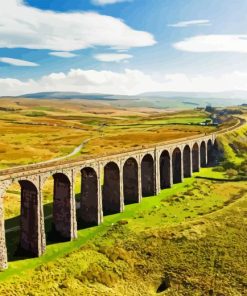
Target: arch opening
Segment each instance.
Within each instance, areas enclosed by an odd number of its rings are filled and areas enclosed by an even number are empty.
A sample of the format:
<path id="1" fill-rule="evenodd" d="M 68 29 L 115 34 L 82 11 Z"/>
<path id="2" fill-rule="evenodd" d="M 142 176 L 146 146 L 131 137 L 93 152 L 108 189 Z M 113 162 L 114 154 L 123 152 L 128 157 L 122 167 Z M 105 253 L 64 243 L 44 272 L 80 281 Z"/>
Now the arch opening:
<path id="1" fill-rule="evenodd" d="M 202 141 L 200 148 L 200 153 L 201 167 L 206 167 L 207 163 L 206 154 L 206 145 L 205 141 Z"/>
<path id="2" fill-rule="evenodd" d="M 176 148 L 173 152 L 172 157 L 173 175 L 173 183 L 176 184 L 182 182 L 182 159 L 181 152 L 179 148 Z"/>
<path id="3" fill-rule="evenodd" d="M 38 218 L 39 214 L 38 201 L 38 191 L 35 185 L 29 181 L 24 180 L 19 182 L 21 187 L 21 206 L 20 229 L 20 248 L 34 255 L 34 256 L 38 256 L 39 252 L 39 223 Z"/>
<path id="4" fill-rule="evenodd" d="M 154 166 L 154 162 L 153 157 L 149 154 L 148 154 L 144 156 L 141 163 L 141 175 L 142 193 L 142 197 L 146 197 L 155 195 L 155 185 Z"/>
<path id="5" fill-rule="evenodd" d="M 120 172 L 119 168 L 117 164 L 113 162 L 110 162 L 105 165 L 104 170 L 104 180 L 102 194 L 103 210 L 103 214 L 106 215 L 110 214 L 119 213 L 121 210 L 120 193 Z"/>
<path id="6" fill-rule="evenodd" d="M 52 229 L 55 234 L 56 239 L 60 241 L 64 241 L 69 240 L 73 237 L 72 224 L 72 215 L 73 215 L 72 211 L 71 202 L 72 196 L 71 183 L 69 179 L 65 174 L 61 173 L 57 173 L 53 175 L 54 182 L 53 197 L 53 205 L 52 214 L 53 218 Z"/>
<path id="7" fill-rule="evenodd" d="M 81 169 L 81 190 L 79 202 L 78 201 L 79 206 L 78 210 L 79 222 L 80 226 L 97 225 L 99 222 L 99 202 L 98 197 L 99 199 L 98 192 L 98 179 L 96 171 L 92 168 L 88 167 Z"/>
<path id="8" fill-rule="evenodd" d="M 190 145 L 186 145 L 184 148 L 183 153 L 183 165 L 184 173 L 184 177 L 187 178 L 191 177 L 192 173 L 191 166 L 191 150 L 189 146 Z"/>
<path id="9" fill-rule="evenodd" d="M 166 150 L 164 151 L 163 151 L 160 157 L 160 187 L 161 189 L 170 188 L 171 186 L 171 161 L 169 152 Z"/>
<path id="10" fill-rule="evenodd" d="M 211 139 L 210 139 L 207 144 L 208 161 L 208 166 L 214 166 L 218 163 L 219 159 L 219 148 L 217 140 L 214 141 L 214 144 Z"/>
<path id="11" fill-rule="evenodd" d="M 138 184 L 138 166 L 137 161 L 133 158 L 129 158 L 125 163 L 123 169 L 123 176 L 124 196 L 124 202 L 125 204 L 138 203 L 139 199 Z"/>
<path id="12" fill-rule="evenodd" d="M 196 142 L 193 146 L 192 151 L 192 164 L 193 172 L 199 172 L 200 168 L 199 153 L 200 153 L 198 144 Z"/>
<path id="13" fill-rule="evenodd" d="M 21 181 L 13 183 L 7 188 L 0 201 L 0 212 L 4 217 L 4 224 L 0 225 L 1 231 L 2 233 L 4 225 L 5 227 L 5 237 L 2 239 L 0 249 L 4 249 L 6 253 L 6 260 L 13 261 L 21 259 L 39 256 L 45 249 L 45 245 L 42 246 L 42 250 L 40 249 L 42 241 L 42 233 L 40 217 L 40 210 L 38 200 L 38 191 L 35 185 L 31 182 L 27 180 L 21 180 Z"/>

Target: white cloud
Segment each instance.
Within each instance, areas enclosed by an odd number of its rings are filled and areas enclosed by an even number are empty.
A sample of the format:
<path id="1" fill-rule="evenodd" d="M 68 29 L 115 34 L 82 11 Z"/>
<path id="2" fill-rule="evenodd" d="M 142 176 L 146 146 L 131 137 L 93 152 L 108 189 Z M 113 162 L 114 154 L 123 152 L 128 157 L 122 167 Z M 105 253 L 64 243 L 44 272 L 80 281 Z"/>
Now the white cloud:
<path id="1" fill-rule="evenodd" d="M 55 51 L 72 51 L 86 48 L 94 46 L 107 46 L 118 49 L 124 49 L 134 47 L 141 47 L 154 45 L 155 41 L 153 36 L 147 32 L 134 30 L 119 19 L 110 16 L 102 15 L 92 12 L 79 12 L 75 13 L 69 12 L 64 13 L 42 10 L 25 5 L 24 0 L 9 0 L 7 1 L 0 1 L 0 48 L 15 48 L 44 49 L 49 49 Z"/>
<path id="2" fill-rule="evenodd" d="M 205 19 L 200 19 L 202 20 L 198 20 L 182 21 L 174 24 L 170 24 L 167 26 L 172 27 L 176 27 L 181 28 L 193 26 L 211 25 L 210 21 Z"/>
<path id="3" fill-rule="evenodd" d="M 105 62 L 116 62 L 125 61 L 133 57 L 132 55 L 126 54 L 110 53 L 101 53 L 103 54 L 98 54 L 94 56 L 94 58 L 100 61 Z"/>
<path id="4" fill-rule="evenodd" d="M 101 5 L 101 6 L 110 4 L 114 4 L 124 2 L 129 2 L 132 0 L 92 0 L 92 3 L 96 5 Z"/>
<path id="5" fill-rule="evenodd" d="M 39 64 L 24 60 L 11 58 L 5 57 L 0 57 L 0 62 L 8 64 L 15 66 L 19 66 L 32 67 L 39 66 Z"/>
<path id="6" fill-rule="evenodd" d="M 234 71 L 234 72 L 222 74 L 223 75 L 187 75 L 183 73 L 171 74 L 165 75 L 164 80 L 164 87 L 169 91 L 176 91 L 199 92 L 215 92 L 230 91 L 243 90 L 247 91 L 247 72 Z"/>
<path id="7" fill-rule="evenodd" d="M 56 52 L 50 52 L 49 55 L 55 56 L 63 58 L 71 58 L 77 56 L 76 54 L 70 52 L 58 51 Z"/>
<path id="8" fill-rule="evenodd" d="M 16 95 L 35 92 L 56 91 L 75 91 L 85 93 L 98 93 L 121 94 L 127 94 L 132 95 L 152 91 L 166 91 L 213 92 L 243 90 L 247 90 L 247 72 L 239 72 L 237 71 L 220 75 L 187 75 L 184 73 L 178 73 L 168 74 L 160 77 L 159 81 L 155 79 L 150 75 L 144 73 L 138 70 L 126 69 L 122 72 L 88 70 L 76 69 L 71 69 L 68 73 L 53 73 L 36 80 L 31 79 L 26 81 L 22 81 L 17 79 L 5 78 L 0 79 L 1 96 L 8 95 Z"/>
<path id="9" fill-rule="evenodd" d="M 247 53 L 247 35 L 198 35 L 200 36 L 195 36 L 173 44 L 174 47 L 179 50 L 191 52 L 228 52 L 243 53 Z"/>

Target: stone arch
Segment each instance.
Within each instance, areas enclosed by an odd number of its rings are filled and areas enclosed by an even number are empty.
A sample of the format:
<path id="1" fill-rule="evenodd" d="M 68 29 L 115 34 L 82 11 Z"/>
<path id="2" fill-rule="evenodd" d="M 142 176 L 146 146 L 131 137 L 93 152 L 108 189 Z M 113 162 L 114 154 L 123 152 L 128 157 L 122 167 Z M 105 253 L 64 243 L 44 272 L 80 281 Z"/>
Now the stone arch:
<path id="1" fill-rule="evenodd" d="M 142 192 L 142 196 L 145 197 L 151 196 L 155 195 L 155 185 L 154 166 L 154 160 L 151 154 L 146 154 L 143 158 L 141 162 L 141 178 Z"/>
<path id="2" fill-rule="evenodd" d="M 192 176 L 191 159 L 191 150 L 189 145 L 186 145 L 183 150 L 183 162 L 184 178 L 188 178 Z"/>
<path id="3" fill-rule="evenodd" d="M 96 171 L 92 168 L 90 167 L 86 167 L 82 169 L 81 170 L 81 195 L 80 202 L 79 217 L 83 224 L 90 225 L 95 225 L 99 224 L 99 196 L 98 179 Z"/>
<path id="4" fill-rule="evenodd" d="M 63 173 L 55 173 L 53 176 L 54 181 L 53 202 L 53 229 L 58 237 L 60 239 L 65 240 L 69 240 L 73 238 L 72 221 L 72 215 L 75 213 L 72 213 L 71 201 L 73 197 L 72 194 L 71 182 L 68 176 Z"/>
<path id="5" fill-rule="evenodd" d="M 164 150 L 160 156 L 160 187 L 161 189 L 170 188 L 171 186 L 171 162 L 170 153 L 166 150 Z"/>
<path id="6" fill-rule="evenodd" d="M 102 193 L 103 211 L 104 215 L 110 214 L 117 213 L 121 211 L 121 207 L 120 186 L 120 170 L 118 166 L 115 162 L 108 162 L 104 167 L 104 180 Z"/>
<path id="7" fill-rule="evenodd" d="M 130 158 L 125 161 L 123 168 L 123 176 L 124 202 L 125 204 L 138 203 L 139 199 L 138 184 L 138 165 L 137 161 L 133 158 Z"/>
<path id="8" fill-rule="evenodd" d="M 176 148 L 175 148 L 172 154 L 172 159 L 173 177 L 173 183 L 176 184 L 182 182 L 182 158 L 181 151 L 178 147 Z"/>
<path id="9" fill-rule="evenodd" d="M 200 147 L 200 155 L 201 167 L 206 167 L 207 163 L 207 158 L 206 149 L 206 145 L 205 141 L 202 141 Z"/>
<path id="10" fill-rule="evenodd" d="M 200 159 L 199 154 L 200 156 L 200 151 L 198 143 L 194 143 L 193 147 L 192 148 L 192 164 L 193 172 L 199 172 L 200 168 Z"/>
<path id="11" fill-rule="evenodd" d="M 41 220 L 42 215 L 40 201 L 40 195 L 37 186 L 31 181 L 25 179 L 21 180 L 13 180 L 7 183 L 5 189 L 1 192 L 0 201 L 0 213 L 1 217 L 0 226 L 0 234 L 1 238 L 0 243 L 0 268 L 7 268 L 7 247 L 9 258 L 11 261 L 17 257 L 28 256 L 40 256 L 45 250 L 45 242 L 43 234 Z M 4 219 L 4 196 L 8 196 L 8 194 L 11 194 L 19 196 L 20 200 L 20 215 L 11 218 Z M 15 231 L 16 236 L 13 237 L 12 231 L 8 232 L 9 228 L 13 228 L 14 225 L 18 228 Z M 13 222 L 18 223 L 13 225 Z"/>
<path id="12" fill-rule="evenodd" d="M 40 242 L 39 231 L 40 224 L 39 217 L 40 213 L 39 212 L 39 207 L 38 192 L 37 188 L 31 181 L 25 180 L 20 180 L 19 183 L 21 187 L 21 205 L 20 228 L 20 247 L 24 250 L 33 255 L 38 256 L 39 254 L 39 246 Z"/>

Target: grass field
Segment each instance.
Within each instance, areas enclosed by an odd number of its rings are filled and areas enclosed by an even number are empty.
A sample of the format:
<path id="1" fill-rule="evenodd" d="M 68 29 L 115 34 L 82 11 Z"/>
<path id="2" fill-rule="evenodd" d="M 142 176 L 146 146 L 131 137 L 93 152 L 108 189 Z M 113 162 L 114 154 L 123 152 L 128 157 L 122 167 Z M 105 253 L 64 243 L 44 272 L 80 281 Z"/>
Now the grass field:
<path id="1" fill-rule="evenodd" d="M 23 99 L 19 101 L 15 99 L 1 99 L 0 123 L 0 151 L 1 155 L 0 168 L 6 168 L 19 165 L 44 161 L 69 154 L 86 139 L 91 139 L 73 158 L 82 159 L 90 157 L 108 154 L 144 146 L 165 141 L 198 134 L 202 132 L 209 132 L 216 129 L 212 127 L 204 127 L 195 124 L 207 119 L 208 115 L 204 112 L 195 110 L 179 111 L 166 111 L 144 108 L 117 108 L 105 103 L 93 102 L 81 100 L 39 100 Z M 7 191 L 4 197 L 5 211 L 5 220 L 14 217 L 20 213 L 20 189 L 18 184 L 13 184 Z M 53 185 L 50 179 L 44 190 L 44 203 L 48 204 L 52 202 L 51 194 Z M 193 122 L 195 125 L 188 124 Z"/>
<path id="2" fill-rule="evenodd" d="M 197 179 L 186 179 L 183 184 L 176 185 L 171 189 L 162 191 L 158 196 L 143 199 L 142 203 L 126 206 L 125 212 L 107 217 L 102 225 L 78 231 L 79 239 L 73 242 L 48 245 L 46 254 L 39 258 L 16 261 L 10 262 L 9 269 L 0 275 L 1 284 L 0 291 L 1 295 L 8 295 L 13 283 L 15 287 L 15 295 L 45 295 L 53 294 L 64 295 L 69 292 L 73 295 L 82 295 L 91 291 L 105 295 L 111 291 L 112 295 L 122 295 L 123 289 L 131 288 L 128 295 L 139 295 L 137 291 L 142 291 L 143 295 L 153 295 L 155 289 L 162 277 L 162 272 L 168 271 L 173 280 L 177 281 L 182 291 L 188 288 L 196 290 L 201 274 L 209 267 L 207 282 L 199 284 L 206 289 L 215 276 L 213 269 L 214 259 L 219 257 L 225 263 L 218 271 L 218 281 L 224 276 L 224 282 L 234 281 L 236 294 L 237 295 L 244 291 L 241 283 L 237 284 L 234 271 L 229 276 L 224 275 L 230 263 L 238 267 L 238 279 L 244 280 L 245 272 L 243 267 L 246 262 L 246 229 L 242 223 L 241 233 L 239 229 L 240 224 L 234 224 L 236 220 L 243 219 L 247 208 L 247 193 L 246 182 L 219 182 Z M 231 239 L 237 236 L 241 249 L 241 257 L 235 258 L 230 254 L 232 250 Z M 218 243 L 231 245 L 223 255 L 218 250 Z M 212 176 L 212 169 L 204 169 L 197 175 L 206 176 Z M 188 258 L 182 263 L 178 258 L 178 244 L 181 258 L 195 256 L 191 262 Z M 194 279 L 190 277 L 191 268 L 196 261 L 198 272 L 193 271 Z M 142 273 L 147 268 L 151 270 L 150 278 L 142 277 Z M 226 236 L 221 229 L 229 217 L 231 217 L 225 230 Z M 152 262 L 145 260 L 146 253 L 151 253 Z M 207 254 L 204 249 L 207 241 L 207 248 L 212 247 L 211 251 Z M 135 242 L 140 247 L 139 251 L 133 249 Z M 232 217 L 231 208 L 233 212 L 238 211 L 238 215 Z M 187 288 L 181 280 L 181 275 L 183 275 Z M 156 252 L 163 252 L 161 259 Z M 221 287 L 224 291 L 225 284 L 221 283 Z M 213 236 L 217 244 L 213 246 Z M 220 290 L 216 281 L 216 290 Z M 145 239 L 149 241 L 149 245 L 145 243 Z M 157 276 L 153 274 L 157 268 Z M 60 257 L 69 253 L 64 257 Z"/>
<path id="3" fill-rule="evenodd" d="M 187 111 L 166 111 L 144 108 L 122 108 L 112 107 L 109 103 L 84 101 L 85 100 L 40 100 L 22 99 L 21 101 L 16 99 L 1 99 L 0 122 L 0 151 L 1 155 L 0 168 L 6 168 L 19 165 L 44 161 L 59 157 L 64 156 L 69 154 L 86 139 L 91 139 L 80 152 L 73 157 L 80 158 L 84 158 L 90 155 L 95 155 L 112 153 L 124 148 L 127 149 L 148 144 L 190 135 L 195 135 L 201 132 L 210 132 L 215 128 L 209 127 L 203 127 L 197 124 L 202 121 L 206 120 L 208 116 L 205 112 L 193 110 Z M 191 123 L 195 125 L 188 125 Z"/>

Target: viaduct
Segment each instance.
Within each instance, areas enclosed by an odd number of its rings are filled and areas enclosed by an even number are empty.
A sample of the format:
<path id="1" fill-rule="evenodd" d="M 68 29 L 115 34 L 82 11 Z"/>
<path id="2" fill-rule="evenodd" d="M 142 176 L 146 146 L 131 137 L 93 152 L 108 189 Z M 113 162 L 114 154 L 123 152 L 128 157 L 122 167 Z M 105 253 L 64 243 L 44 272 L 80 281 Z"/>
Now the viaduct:
<path id="1" fill-rule="evenodd" d="M 182 182 L 184 178 L 190 178 L 193 172 L 198 172 L 200 168 L 212 164 L 215 160 L 217 148 L 216 134 L 211 134 L 198 137 L 192 137 L 163 143 L 155 146 L 90 160 L 78 161 L 71 163 L 49 166 L 42 168 L 31 166 L 20 172 L 16 171 L 0 174 L 0 270 L 6 269 L 8 265 L 5 232 L 3 196 L 10 185 L 14 182 L 19 182 L 21 189 L 20 241 L 20 247 L 27 252 L 34 256 L 40 256 L 46 251 L 46 242 L 43 206 L 42 189 L 47 179 L 52 175 L 54 180 L 53 203 L 53 223 L 55 232 L 65 240 L 73 240 L 77 238 L 77 218 L 86 223 L 98 225 L 103 222 L 103 216 L 112 213 L 118 213 L 124 211 L 124 205 L 134 203 L 140 203 L 143 197 L 153 196 L 158 194 L 163 189 L 171 187 L 173 184 Z M 76 217 L 75 180 L 79 173 L 81 177 L 81 191 L 79 217 Z"/>

